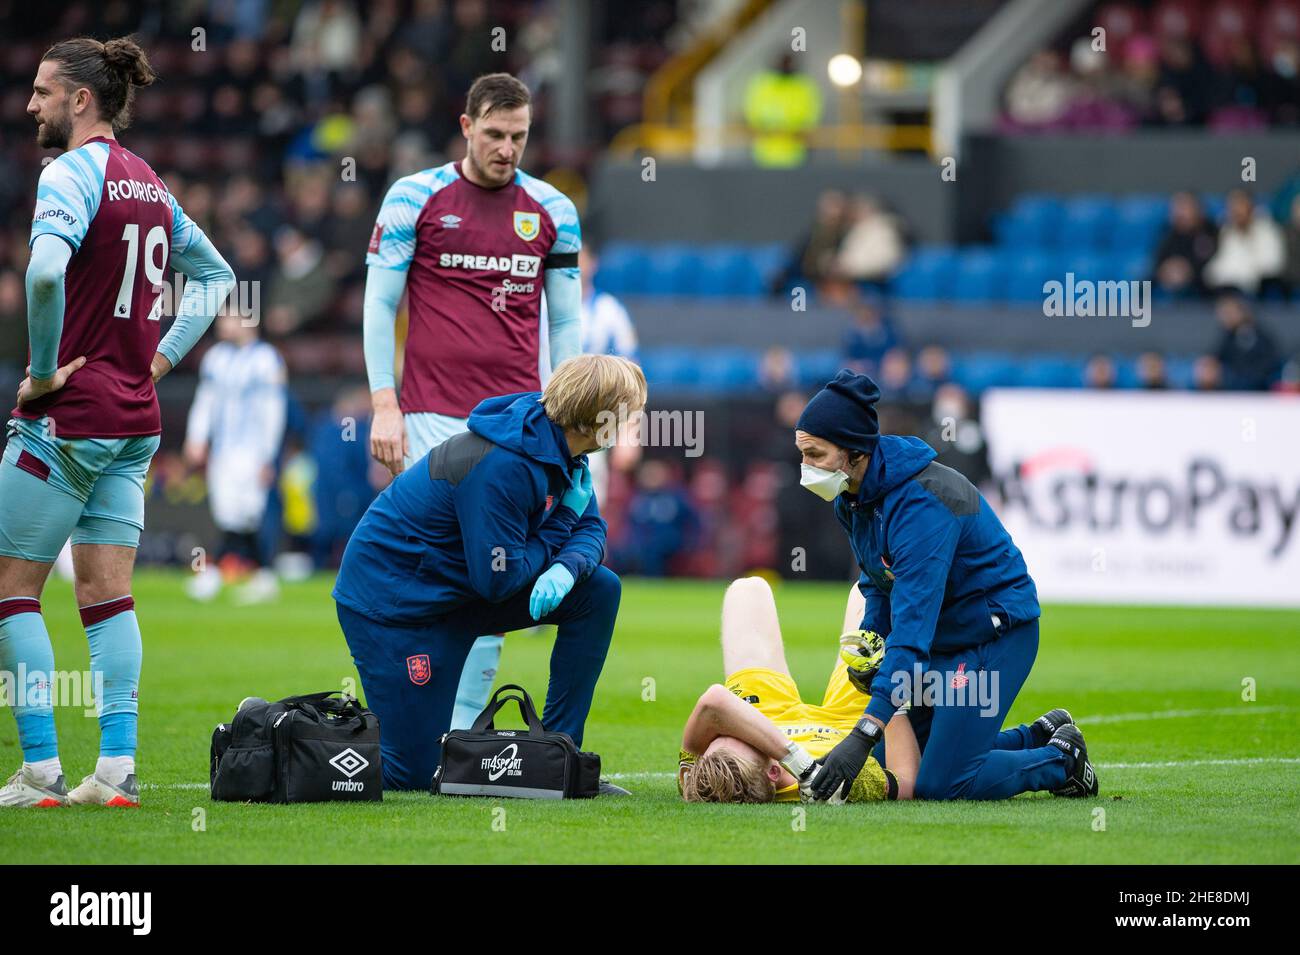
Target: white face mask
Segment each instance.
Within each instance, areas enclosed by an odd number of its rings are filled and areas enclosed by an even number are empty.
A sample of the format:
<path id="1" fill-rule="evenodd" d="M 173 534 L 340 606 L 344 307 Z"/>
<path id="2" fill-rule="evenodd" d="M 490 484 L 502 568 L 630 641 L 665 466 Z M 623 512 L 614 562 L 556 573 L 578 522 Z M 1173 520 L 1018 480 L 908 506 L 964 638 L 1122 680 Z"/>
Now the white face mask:
<path id="1" fill-rule="evenodd" d="M 849 477 L 843 470 L 829 471 L 805 463 L 801 465 L 801 485 L 808 489 L 827 502 L 832 502 L 845 488 L 849 481 Z"/>

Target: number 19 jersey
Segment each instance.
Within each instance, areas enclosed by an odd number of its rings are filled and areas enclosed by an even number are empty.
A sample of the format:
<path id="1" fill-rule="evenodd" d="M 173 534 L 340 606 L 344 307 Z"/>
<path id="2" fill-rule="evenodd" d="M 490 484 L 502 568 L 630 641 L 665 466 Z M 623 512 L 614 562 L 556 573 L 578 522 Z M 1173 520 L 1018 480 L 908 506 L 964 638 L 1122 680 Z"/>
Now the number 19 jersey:
<path id="1" fill-rule="evenodd" d="M 66 241 L 73 251 L 66 273 L 64 323 L 57 356 L 60 367 L 84 354 L 88 363 L 70 376 L 65 387 L 11 412 L 16 417 L 35 419 L 49 415 L 60 438 L 112 438 L 160 434 L 160 416 L 150 365 L 159 342 L 169 260 L 173 253 L 183 253 L 201 234 L 147 163 L 108 137 L 95 137 L 51 162 L 40 177 L 30 243 L 45 233 Z"/>

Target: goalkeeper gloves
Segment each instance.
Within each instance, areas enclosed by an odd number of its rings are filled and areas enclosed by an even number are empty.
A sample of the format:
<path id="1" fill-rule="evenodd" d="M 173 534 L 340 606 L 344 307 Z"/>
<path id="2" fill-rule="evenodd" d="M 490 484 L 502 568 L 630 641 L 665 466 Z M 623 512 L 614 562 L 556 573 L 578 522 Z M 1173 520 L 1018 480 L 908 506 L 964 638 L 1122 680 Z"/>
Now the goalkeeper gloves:
<path id="1" fill-rule="evenodd" d="M 878 724 L 864 716 L 847 736 L 836 745 L 820 764 L 820 768 L 809 781 L 813 801 L 842 802 L 846 800 L 853 784 L 862 770 L 875 745 L 883 738 L 883 730 Z"/>
<path id="2" fill-rule="evenodd" d="M 871 682 L 878 673 L 885 651 L 885 639 L 874 631 L 858 630 L 843 634 L 840 638 L 840 656 L 847 668 L 847 676 L 850 682 L 859 692 L 869 695 Z"/>
<path id="3" fill-rule="evenodd" d="M 807 751 L 802 748 L 798 743 L 790 742 L 787 746 L 786 755 L 779 760 L 781 766 L 795 778 L 798 783 L 801 802 L 809 802 L 812 798 L 810 785 L 820 768 Z"/>

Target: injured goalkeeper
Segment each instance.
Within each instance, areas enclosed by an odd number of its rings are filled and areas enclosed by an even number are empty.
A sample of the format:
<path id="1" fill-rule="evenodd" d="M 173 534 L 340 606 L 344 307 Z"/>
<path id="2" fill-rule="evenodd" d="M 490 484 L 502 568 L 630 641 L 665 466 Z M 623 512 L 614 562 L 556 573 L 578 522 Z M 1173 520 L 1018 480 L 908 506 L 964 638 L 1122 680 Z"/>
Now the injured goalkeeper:
<path id="1" fill-rule="evenodd" d="M 883 640 L 855 629 L 863 617 L 864 600 L 857 587 L 852 588 L 846 609 L 839 653 L 821 704 L 804 703 L 786 662 L 774 598 L 769 584 L 759 576 L 737 579 L 727 588 L 722 610 L 722 648 L 726 683 L 710 686 L 699 699 L 685 725 L 677 779 L 683 798 L 689 802 L 753 803 L 801 801 L 801 778 L 806 788 L 815 773 L 814 760 L 824 756 L 854 728 L 870 697 L 853 683 L 868 687 L 883 654 Z M 831 802 L 854 802 L 912 798 L 921 754 L 906 712 L 900 709 L 885 729 L 887 767 L 869 758 L 847 794 L 842 791 Z"/>

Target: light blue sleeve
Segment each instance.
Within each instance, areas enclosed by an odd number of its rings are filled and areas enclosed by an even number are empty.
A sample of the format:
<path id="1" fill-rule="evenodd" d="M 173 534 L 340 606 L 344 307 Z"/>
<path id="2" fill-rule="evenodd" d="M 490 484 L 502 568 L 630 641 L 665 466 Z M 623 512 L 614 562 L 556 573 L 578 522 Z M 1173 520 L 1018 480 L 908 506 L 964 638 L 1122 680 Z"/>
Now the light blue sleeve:
<path id="1" fill-rule="evenodd" d="M 172 267 L 188 277 L 173 324 L 158 346 L 158 350 L 175 368 L 207 330 L 235 283 L 235 274 L 203 232 L 195 227 L 183 251 L 173 249 L 170 262 Z"/>
<path id="2" fill-rule="evenodd" d="M 547 187 L 538 193 L 537 197 L 552 220 L 556 228 L 556 238 L 550 250 L 551 254 L 577 253 L 582 247 L 581 230 L 576 206 L 567 196 L 540 180 L 533 181 Z"/>
<path id="3" fill-rule="evenodd" d="M 78 250 L 98 209 L 103 192 L 108 146 L 104 143 L 91 143 L 78 149 L 64 153 L 46 166 L 39 179 L 29 246 L 41 235 L 48 234 L 57 236 L 65 241 L 74 252 Z"/>
<path id="4" fill-rule="evenodd" d="M 405 288 L 407 272 L 376 266 L 368 268 L 363 304 L 363 346 L 368 379 L 372 393 L 381 389 L 395 388 L 395 332 L 396 312 Z"/>
<path id="5" fill-rule="evenodd" d="M 67 267 L 72 255 L 72 246 L 50 235 L 38 235 L 34 240 L 25 279 L 28 308 L 28 331 L 31 356 L 30 373 L 33 378 L 48 379 L 53 377 L 58 367 L 58 353 L 64 321 L 65 296 L 64 281 Z"/>
<path id="6" fill-rule="evenodd" d="M 376 219 L 365 261 L 368 266 L 403 271 L 408 270 L 414 255 L 416 240 L 416 225 L 419 214 L 431 194 L 427 173 L 400 178 L 392 185 L 385 196 Z"/>
<path id="7" fill-rule="evenodd" d="M 579 270 L 575 268 L 547 269 L 544 274 L 544 287 L 548 320 L 547 329 L 549 340 L 550 361 L 552 371 L 563 361 L 581 353 L 581 282 Z"/>
<path id="8" fill-rule="evenodd" d="M 173 222 L 170 240 L 170 247 L 173 255 L 185 253 L 196 240 L 203 235 L 202 231 L 185 213 L 173 195 L 169 193 L 173 215 Z"/>

